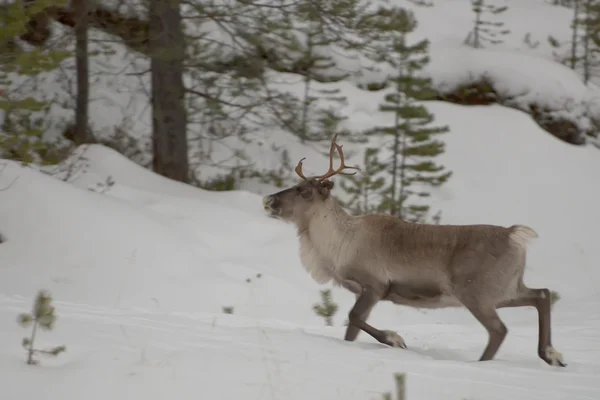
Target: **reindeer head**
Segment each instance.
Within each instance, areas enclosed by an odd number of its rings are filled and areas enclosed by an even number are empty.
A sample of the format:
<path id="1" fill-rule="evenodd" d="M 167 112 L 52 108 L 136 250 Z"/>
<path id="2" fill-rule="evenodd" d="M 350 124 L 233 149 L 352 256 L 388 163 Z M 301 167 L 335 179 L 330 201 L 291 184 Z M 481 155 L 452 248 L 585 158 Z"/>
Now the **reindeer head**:
<path id="1" fill-rule="evenodd" d="M 282 191 L 263 197 L 263 205 L 266 212 L 269 216 L 281 219 L 288 222 L 293 222 L 297 223 L 306 218 L 329 199 L 331 190 L 335 184 L 329 178 L 337 174 L 348 175 L 354 174 L 343 173 L 343 169 L 360 169 L 356 167 L 345 166 L 342 146 L 335 143 L 337 133 L 332 140 L 330 151 L 330 163 L 329 170 L 323 175 L 316 177 L 309 178 L 305 177 L 302 171 L 302 163 L 305 158 L 301 159 L 295 169 L 295 171 L 303 180 L 303 182 Z M 340 167 L 336 169 L 333 168 L 333 156 L 336 149 L 340 157 Z"/>

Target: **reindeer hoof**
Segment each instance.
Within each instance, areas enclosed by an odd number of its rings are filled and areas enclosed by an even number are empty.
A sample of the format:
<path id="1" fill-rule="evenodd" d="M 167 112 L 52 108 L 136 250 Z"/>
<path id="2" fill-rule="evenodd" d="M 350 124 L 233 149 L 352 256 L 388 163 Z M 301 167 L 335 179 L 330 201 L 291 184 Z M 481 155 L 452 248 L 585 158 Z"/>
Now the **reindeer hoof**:
<path id="1" fill-rule="evenodd" d="M 404 349 L 408 348 L 407 347 L 405 343 L 403 338 L 397 333 L 393 331 L 385 330 L 383 332 L 385 336 L 384 339 L 384 343 L 392 347 L 398 347 Z"/>
<path id="2" fill-rule="evenodd" d="M 540 355 L 543 360 L 550 365 L 555 366 L 565 367 L 568 365 L 564 361 L 562 354 L 556 350 L 551 346 L 547 346 L 544 350 L 543 354 Z"/>

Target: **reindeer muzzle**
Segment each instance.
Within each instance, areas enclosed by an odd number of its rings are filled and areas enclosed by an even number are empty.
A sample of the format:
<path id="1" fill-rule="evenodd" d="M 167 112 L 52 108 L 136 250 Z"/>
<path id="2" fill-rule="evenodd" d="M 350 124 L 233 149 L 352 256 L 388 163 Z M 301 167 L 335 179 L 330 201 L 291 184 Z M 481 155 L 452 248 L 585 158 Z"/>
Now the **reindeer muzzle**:
<path id="1" fill-rule="evenodd" d="M 262 201 L 264 210 L 269 216 L 274 217 L 279 215 L 281 211 L 280 208 L 279 203 L 280 203 L 277 198 L 271 195 L 267 195 L 262 198 Z"/>

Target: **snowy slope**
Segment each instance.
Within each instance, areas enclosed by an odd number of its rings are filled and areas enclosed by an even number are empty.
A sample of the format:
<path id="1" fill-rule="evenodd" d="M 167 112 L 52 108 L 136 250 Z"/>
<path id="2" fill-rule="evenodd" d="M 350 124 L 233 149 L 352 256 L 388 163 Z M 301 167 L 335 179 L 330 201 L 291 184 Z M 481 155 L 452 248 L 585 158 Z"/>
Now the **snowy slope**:
<path id="1" fill-rule="evenodd" d="M 38 170 L 0 159 L 0 234 L 8 240 L 0 245 L 0 370 L 3 398 L 64 400 L 179 399 L 380 399 L 382 392 L 393 390 L 393 373 L 407 372 L 409 400 L 600 399 L 600 300 L 598 178 L 600 159 L 596 148 L 569 146 L 539 129 L 528 114 L 498 106 L 472 108 L 429 101 L 437 124 L 448 124 L 452 130 L 442 138 L 448 145 L 440 161 L 454 173 L 449 182 L 433 194 L 432 208 L 442 210 L 443 223 L 528 224 L 541 235 L 530 247 L 526 283 L 558 291 L 562 299 L 553 308 L 553 343 L 569 363 L 566 369 L 551 368 L 536 357 L 537 319 L 534 309 L 499 309 L 510 332 L 493 362 L 476 363 L 488 339 L 485 331 L 466 310 L 418 310 L 379 303 L 369 319 L 377 328 L 397 330 L 406 340 L 409 350 L 386 348 L 362 332 L 356 343 L 343 342 L 344 322 L 354 299 L 349 293 L 335 288 L 333 298 L 341 306 L 330 328 L 312 310 L 322 288 L 312 281 L 300 265 L 294 228 L 263 216 L 259 195 L 280 189 L 250 181 L 241 182 L 242 191 L 208 192 L 162 178 L 102 146 L 82 146 L 65 165 Z M 413 40 L 426 37 L 432 42 L 432 62 L 427 71 L 439 87 L 449 89 L 485 74 L 497 81 L 499 94 L 525 104 L 535 100 L 586 126 L 585 107 L 600 98 L 596 90 L 585 87 L 575 73 L 553 62 L 547 35 L 568 40 L 571 10 L 547 4 L 547 0 L 507 1 L 510 8 L 502 18 L 511 32 L 499 46 L 475 51 L 461 46 L 473 21 L 469 0 L 433 0 L 434 7 L 416 7 L 408 0 L 388 1 L 414 10 L 420 24 Z M 93 100 L 90 119 L 95 131 L 105 138 L 118 126 L 135 137 L 148 139 L 151 124 L 147 98 L 148 80 L 136 73 L 147 69 L 147 61 L 113 43 L 114 54 L 100 54 L 91 59 Z M 291 164 L 304 157 L 307 175 L 327 169 L 327 161 L 317 146 L 303 146 L 288 133 L 263 128 L 249 145 L 230 138 L 215 144 L 215 159 L 228 159 L 230 150 L 244 149 L 258 171 L 280 168 L 279 154 L 272 146 L 288 150 Z M 39 333 L 39 346 L 65 344 L 68 352 L 55 359 L 42 358 L 40 367 L 27 367 L 20 341 L 28 332 L 15 323 L 16 314 L 30 309 L 33 297 L 41 287 L 52 291 L 59 317 L 55 331 Z M 391 121 L 377 109 L 385 93 L 360 90 L 357 84 L 382 79 L 385 69 L 329 86 L 314 84 L 314 89 L 339 88 L 349 101 L 339 110 L 348 117 L 347 126 L 360 130 Z M 38 96 L 49 94 L 67 102 L 53 108 L 48 133 L 55 136 L 72 114 L 68 74 L 72 59 L 58 75 L 48 72 L 36 86 Z M 273 82 L 294 93 L 303 94 L 297 77 L 272 73 Z M 360 144 L 343 143 L 350 164 L 360 163 Z M 342 67 L 356 72 L 365 66 L 339 53 Z M 527 32 L 540 45 L 533 49 L 522 41 Z M 34 93 L 32 84 L 13 83 L 27 93 Z M 202 167 L 204 180 L 220 171 Z M 94 30 L 90 37 L 102 40 L 112 39 Z M 223 314 L 222 307 L 233 307 L 233 315 Z"/>
<path id="2" fill-rule="evenodd" d="M 496 106 L 471 108 L 435 102 L 436 121 L 452 126 L 443 163 L 455 172 L 452 180 L 434 196 L 435 205 L 443 207 L 445 223 L 530 223 L 541 235 L 531 246 L 526 282 L 533 287 L 550 287 L 562 295 L 553 312 L 553 342 L 569 364 L 566 369 L 551 368 L 536 357 L 537 318 L 533 309 L 500 309 L 510 333 L 493 362 L 476 363 L 488 338 L 483 328 L 464 310 L 421 311 L 380 303 L 369 320 L 377 327 L 397 330 L 406 340 L 409 350 L 386 348 L 363 333 L 354 344 L 342 341 L 346 316 L 353 296 L 335 289 L 334 299 L 341 307 L 330 328 L 310 310 L 322 288 L 311 281 L 299 263 L 294 228 L 263 216 L 259 195 L 246 192 L 211 193 L 163 179 L 98 145 L 82 149 L 88 165 L 70 177 L 69 183 L 4 160 L 0 181 L 0 231 L 8 240 L 0 245 L 0 362 L 5 390 L 16 398 L 161 399 L 165 397 L 227 399 L 374 399 L 393 388 L 393 372 L 407 372 L 409 399 L 595 399 L 600 397 L 600 305 L 597 234 L 600 225 L 594 176 L 600 165 L 596 149 L 569 146 L 539 130 L 526 114 Z M 59 318 L 55 331 L 39 333 L 40 345 L 67 344 L 67 352 L 36 367 L 27 366 L 19 342 L 26 332 L 14 322 L 17 313 L 30 309 L 32 297 L 39 288 L 50 289 L 55 298 Z M 354 104 L 357 122 L 367 123 L 366 115 L 380 119 L 368 98 Z M 110 176 L 116 183 L 102 194 L 87 190 Z M 326 159 L 311 155 L 305 164 L 312 170 L 326 165 Z M 233 316 L 221 313 L 223 306 L 234 306 Z"/>

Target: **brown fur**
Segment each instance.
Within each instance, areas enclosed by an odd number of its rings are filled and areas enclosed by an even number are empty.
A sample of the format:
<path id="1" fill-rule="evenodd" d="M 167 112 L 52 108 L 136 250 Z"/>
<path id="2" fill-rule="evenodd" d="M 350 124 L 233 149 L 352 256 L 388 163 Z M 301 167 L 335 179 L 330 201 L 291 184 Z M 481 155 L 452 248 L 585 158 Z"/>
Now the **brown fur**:
<path id="1" fill-rule="evenodd" d="M 538 235 L 533 229 L 522 225 L 507 227 L 491 225 L 432 225 L 408 223 L 396 217 L 382 214 L 353 216 L 344 211 L 330 194 L 334 184 L 328 180 L 309 179 L 297 185 L 264 198 L 265 211 L 271 216 L 294 224 L 298 230 L 301 263 L 315 281 L 322 284 L 330 282 L 346 288 L 356 295 L 357 301 L 350 313 L 345 340 L 355 340 L 360 330 L 364 330 L 380 342 L 393 346 L 406 348 L 402 338 L 394 332 L 378 330 L 365 322 L 377 302 L 382 300 L 413 307 L 427 308 L 466 307 L 487 328 L 489 335 L 488 345 L 479 360 L 489 360 L 494 357 L 506 335 L 507 330 L 495 310 L 500 307 L 535 306 L 540 314 L 538 355 L 549 364 L 565 366 L 561 355 L 552 348 L 550 336 L 549 289 L 528 289 L 523 282 L 527 243 Z"/>

